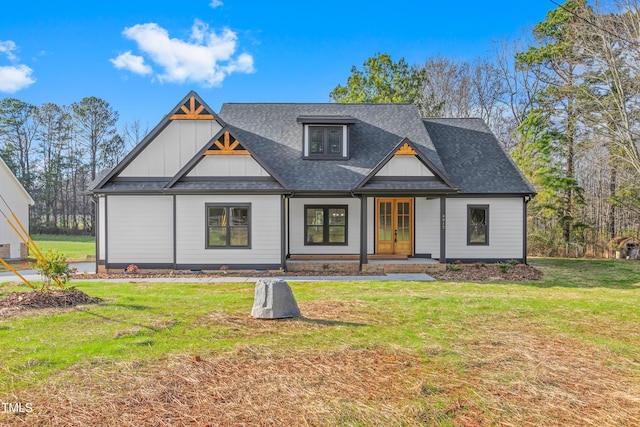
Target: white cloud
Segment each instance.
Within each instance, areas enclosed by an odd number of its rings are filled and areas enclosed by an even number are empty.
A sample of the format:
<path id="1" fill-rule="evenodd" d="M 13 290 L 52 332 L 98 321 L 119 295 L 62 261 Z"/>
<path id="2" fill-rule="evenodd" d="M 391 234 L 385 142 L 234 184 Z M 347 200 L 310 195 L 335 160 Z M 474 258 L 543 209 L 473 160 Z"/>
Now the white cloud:
<path id="1" fill-rule="evenodd" d="M 223 5 L 223 2 L 220 0 L 212 0 L 209 5 L 211 8 L 215 8 L 219 7 Z"/>
<path id="2" fill-rule="evenodd" d="M 227 76 L 232 73 L 254 73 L 253 59 L 251 55 L 244 53 L 236 56 L 237 35 L 227 27 L 219 34 L 209 29 L 208 25 L 196 19 L 191 29 L 191 34 L 188 41 L 170 37 L 168 31 L 155 23 L 138 24 L 124 30 L 123 35 L 127 38 L 136 42 L 140 51 L 153 66 L 159 70 L 155 73 L 159 81 L 180 83 L 189 82 L 199 83 L 207 87 L 220 85 Z M 127 65 L 119 68 L 132 70 L 130 59 L 135 58 L 140 70 L 152 68 L 144 63 L 144 58 L 127 52 L 110 61 L 118 68 L 118 63 Z M 121 57 L 128 54 L 127 62 Z"/>
<path id="3" fill-rule="evenodd" d="M 35 79 L 31 77 L 33 70 L 28 66 L 21 64 L 13 64 L 15 65 L 0 66 L 0 92 L 14 93 L 29 86 L 35 82 Z M 0 41 L 0 54 L 4 54 L 11 63 L 18 61 L 17 56 L 12 52 L 17 49 L 16 44 L 10 40 L 5 41 Z"/>
<path id="4" fill-rule="evenodd" d="M 0 66 L 0 92 L 14 93 L 29 86 L 36 81 L 31 76 L 33 70 L 25 65 L 16 65 L 14 66 Z"/>
<path id="5" fill-rule="evenodd" d="M 16 46 L 14 42 L 10 40 L 6 40 L 8 41 L 0 41 L 0 53 L 4 53 L 7 57 L 8 59 L 12 61 L 17 60 L 16 56 L 11 51 L 16 50 Z"/>
<path id="6" fill-rule="evenodd" d="M 134 55 L 129 50 L 115 58 L 110 60 L 114 65 L 117 69 L 121 69 L 128 70 L 136 74 L 145 75 L 149 74 L 153 71 L 150 66 L 144 63 L 144 58 L 140 56 Z"/>

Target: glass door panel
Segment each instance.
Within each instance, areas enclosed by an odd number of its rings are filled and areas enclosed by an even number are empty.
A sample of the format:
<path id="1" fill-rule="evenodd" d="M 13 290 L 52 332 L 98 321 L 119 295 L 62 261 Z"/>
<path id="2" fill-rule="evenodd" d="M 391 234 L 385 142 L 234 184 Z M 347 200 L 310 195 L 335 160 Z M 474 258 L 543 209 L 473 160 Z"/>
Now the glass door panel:
<path id="1" fill-rule="evenodd" d="M 376 204 L 376 254 L 384 254 L 413 255 L 413 199 L 377 199 Z"/>

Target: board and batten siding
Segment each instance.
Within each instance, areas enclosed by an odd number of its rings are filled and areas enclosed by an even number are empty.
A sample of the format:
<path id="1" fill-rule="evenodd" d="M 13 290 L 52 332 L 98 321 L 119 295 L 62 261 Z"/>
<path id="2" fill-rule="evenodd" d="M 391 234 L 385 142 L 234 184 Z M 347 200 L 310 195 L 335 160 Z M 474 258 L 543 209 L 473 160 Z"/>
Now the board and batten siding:
<path id="1" fill-rule="evenodd" d="M 432 258 L 440 258 L 440 198 L 430 199 L 423 197 L 416 197 L 414 201 L 414 207 L 415 229 L 414 235 L 415 243 L 415 254 L 431 254 Z"/>
<path id="2" fill-rule="evenodd" d="M 299 255 L 344 254 L 360 254 L 360 199 L 354 198 L 291 198 L 289 201 L 289 238 L 290 246 L 289 250 L 290 254 Z M 347 227 L 347 245 L 304 245 L 304 238 L 305 216 L 304 205 L 326 206 L 333 205 L 346 205 L 348 218 Z"/>
<path id="3" fill-rule="evenodd" d="M 118 176 L 123 177 L 173 177 L 186 163 L 190 161 L 193 157 L 221 128 L 217 122 L 212 120 L 174 120 L 144 148 Z"/>
<path id="4" fill-rule="evenodd" d="M 505 198 L 450 198 L 446 200 L 446 259 L 523 259 L 523 201 L 522 197 Z M 489 245 L 467 245 L 467 209 L 467 205 L 489 205 Z"/>
<path id="5" fill-rule="evenodd" d="M 176 264 L 227 265 L 242 264 L 246 265 L 281 264 L 281 195 L 178 195 L 176 199 Z M 206 249 L 207 228 L 206 221 L 206 206 L 210 202 L 224 205 L 247 204 L 251 206 L 250 215 L 251 219 L 250 232 L 250 248 L 224 248 Z"/>
<path id="6" fill-rule="evenodd" d="M 163 264 L 173 262 L 173 196 L 146 196 L 107 196 L 106 204 L 108 263 Z"/>
<path id="7" fill-rule="evenodd" d="M 395 155 L 374 175 L 378 177 L 393 176 L 416 176 L 425 177 L 434 176 L 432 172 L 416 157 L 412 155 Z"/>
<path id="8" fill-rule="evenodd" d="M 203 157 L 199 163 L 186 175 L 189 177 L 207 177 L 211 176 L 220 177 L 233 177 L 237 176 L 256 177 L 270 177 L 269 173 L 265 170 L 249 155 L 213 155 Z"/>

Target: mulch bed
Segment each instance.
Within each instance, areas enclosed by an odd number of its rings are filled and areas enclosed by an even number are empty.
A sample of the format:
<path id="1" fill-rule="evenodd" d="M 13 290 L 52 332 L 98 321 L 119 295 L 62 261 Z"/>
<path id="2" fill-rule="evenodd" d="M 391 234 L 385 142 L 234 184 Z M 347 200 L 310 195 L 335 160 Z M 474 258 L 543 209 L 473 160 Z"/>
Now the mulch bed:
<path id="1" fill-rule="evenodd" d="M 58 308 L 71 307 L 82 304 L 95 304 L 103 301 L 99 298 L 91 297 L 79 290 L 75 289 L 67 290 L 52 290 L 42 291 L 36 290 L 28 292 L 15 292 L 10 294 L 4 298 L 0 299 L 0 315 L 7 314 L 13 311 L 48 308 Z"/>
<path id="2" fill-rule="evenodd" d="M 145 271 L 143 270 L 135 273 L 101 273 L 93 274 L 87 277 L 94 279 L 129 279 L 134 280 L 148 278 L 168 278 L 173 279 L 177 278 L 181 279 L 198 278 L 235 277 L 285 277 L 320 276 L 343 276 L 344 274 L 337 272 L 321 272 L 313 271 L 291 272 L 283 272 L 276 270 L 223 270 L 217 271 L 213 270 L 197 271 L 177 271 L 161 272 Z M 83 279 L 78 275 L 77 280 Z M 360 274 L 364 276 L 373 274 Z"/>
<path id="3" fill-rule="evenodd" d="M 538 280 L 543 277 L 543 272 L 534 267 L 522 264 L 513 266 L 508 272 L 503 271 L 495 264 L 453 264 L 458 266 L 459 270 L 455 271 L 448 268 L 446 271 L 440 272 L 428 273 L 437 280 L 446 281 L 454 281 L 481 282 L 498 280 L 515 281 L 523 281 Z"/>

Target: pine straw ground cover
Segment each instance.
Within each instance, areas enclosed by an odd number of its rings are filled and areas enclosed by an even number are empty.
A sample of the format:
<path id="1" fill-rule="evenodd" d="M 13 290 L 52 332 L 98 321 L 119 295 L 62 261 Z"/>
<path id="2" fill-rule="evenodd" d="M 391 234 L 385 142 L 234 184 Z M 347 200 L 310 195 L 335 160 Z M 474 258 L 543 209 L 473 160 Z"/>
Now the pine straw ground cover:
<path id="1" fill-rule="evenodd" d="M 640 426 L 640 264 L 609 263 L 594 267 L 570 261 L 540 261 L 545 278 L 520 284 L 425 283 L 409 282 L 291 283 L 303 318 L 270 322 L 248 318 L 253 298 L 253 285 L 125 284 L 78 284 L 87 294 L 103 298 L 102 304 L 51 311 L 41 316 L 32 311 L 0 320 L 0 343 L 5 363 L 0 369 L 0 401 L 28 404 L 32 411 L 15 414 L 0 410 L 0 425 L 128 426 L 283 425 L 401 425 Z M 601 280 L 593 274 L 593 268 L 608 272 Z M 13 289 L 0 288 L 0 296 Z"/>

